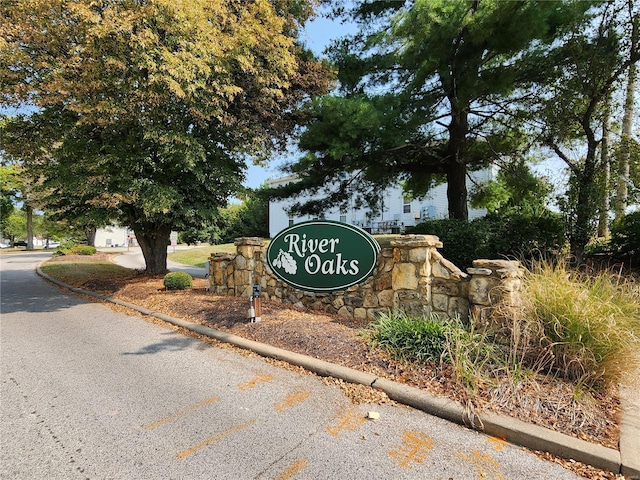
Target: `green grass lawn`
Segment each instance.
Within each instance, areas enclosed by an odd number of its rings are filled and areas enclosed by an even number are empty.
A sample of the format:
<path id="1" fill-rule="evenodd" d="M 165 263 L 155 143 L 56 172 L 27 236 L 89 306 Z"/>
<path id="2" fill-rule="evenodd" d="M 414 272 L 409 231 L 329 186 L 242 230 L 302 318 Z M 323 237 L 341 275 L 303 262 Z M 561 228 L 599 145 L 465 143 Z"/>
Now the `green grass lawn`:
<path id="1" fill-rule="evenodd" d="M 199 267 L 205 267 L 205 265 L 212 253 L 236 253 L 236 246 L 232 243 L 228 244 L 214 245 L 209 245 L 186 250 L 181 250 L 169 253 L 168 258 L 172 261 L 188 265 Z"/>
<path id="2" fill-rule="evenodd" d="M 41 267 L 42 271 L 46 274 L 63 282 L 71 284 L 81 284 L 92 278 L 108 278 L 126 280 L 135 276 L 135 272 L 131 270 L 111 262 L 92 259 L 92 256 L 88 256 L 82 260 L 46 262 Z"/>

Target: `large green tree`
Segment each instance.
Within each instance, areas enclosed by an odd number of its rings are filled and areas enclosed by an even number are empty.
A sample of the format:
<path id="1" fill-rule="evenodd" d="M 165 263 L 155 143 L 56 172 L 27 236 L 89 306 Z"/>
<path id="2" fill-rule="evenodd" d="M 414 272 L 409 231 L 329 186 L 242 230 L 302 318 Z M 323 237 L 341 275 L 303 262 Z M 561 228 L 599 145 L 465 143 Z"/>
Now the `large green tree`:
<path id="1" fill-rule="evenodd" d="M 301 213 L 315 213 L 356 196 L 363 203 L 373 204 L 385 185 L 401 180 L 412 194 L 421 195 L 435 182 L 446 181 L 450 218 L 467 220 L 467 171 L 485 166 L 499 155 L 512 154 L 523 144 L 515 120 L 505 127 L 506 100 L 536 74 L 531 61 L 544 45 L 550 45 L 563 30 L 582 16 L 589 2 L 571 2 L 475 0 L 426 0 L 398 1 L 372 0 L 359 3 L 349 13 L 361 26 L 358 33 L 337 43 L 330 54 L 338 67 L 341 90 L 338 94 L 318 99 L 308 106 L 312 119 L 300 142 L 300 148 L 307 154 L 288 168 L 301 180 L 282 189 L 279 196 L 290 196 L 304 190 L 315 193 L 325 190 L 323 198 L 294 208 Z"/>
<path id="2" fill-rule="evenodd" d="M 627 0 L 597 3 L 579 26 L 563 38 L 558 38 L 558 47 L 548 53 L 546 66 L 543 70 L 544 83 L 539 84 L 528 110 L 538 116 L 542 141 L 566 164 L 572 177 L 565 207 L 571 250 L 577 263 L 582 263 L 584 249 L 595 233 L 602 190 L 598 183 L 607 166 L 597 152 L 602 140 L 602 124 L 608 113 L 608 103 L 630 66 L 640 60 L 640 53 L 631 37 L 638 35 L 638 11 L 629 11 Z"/>
<path id="3" fill-rule="evenodd" d="M 295 107 L 309 95 L 324 92 L 328 85 L 328 69 L 316 60 L 297 42 L 298 30 L 313 13 L 313 0 L 176 1 L 170 0 L 49 0 L 1 1 L 0 6 L 0 70 L 3 76 L 2 104 L 32 104 L 39 110 L 25 119 L 41 147 L 27 159 L 44 177 L 43 186 L 53 203 L 66 205 L 71 211 L 89 207 L 108 211 L 108 215 L 133 229 L 144 255 L 148 272 L 166 272 L 166 248 L 171 230 L 181 230 L 213 219 L 218 208 L 240 189 L 248 157 L 264 161 L 273 149 L 284 145 L 287 137 L 300 119 Z M 11 149 L 27 148 L 25 143 L 16 142 Z M 60 200 L 73 196 L 80 200 L 74 203 Z"/>

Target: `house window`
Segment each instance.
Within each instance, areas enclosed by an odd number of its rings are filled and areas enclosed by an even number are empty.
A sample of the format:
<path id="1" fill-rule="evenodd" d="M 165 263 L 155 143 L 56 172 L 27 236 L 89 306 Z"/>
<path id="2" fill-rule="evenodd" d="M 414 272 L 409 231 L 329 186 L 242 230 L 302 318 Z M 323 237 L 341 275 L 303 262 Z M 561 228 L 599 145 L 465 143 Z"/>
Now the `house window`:
<path id="1" fill-rule="evenodd" d="M 405 196 L 403 198 L 403 213 L 411 213 L 411 200 L 409 197 Z"/>

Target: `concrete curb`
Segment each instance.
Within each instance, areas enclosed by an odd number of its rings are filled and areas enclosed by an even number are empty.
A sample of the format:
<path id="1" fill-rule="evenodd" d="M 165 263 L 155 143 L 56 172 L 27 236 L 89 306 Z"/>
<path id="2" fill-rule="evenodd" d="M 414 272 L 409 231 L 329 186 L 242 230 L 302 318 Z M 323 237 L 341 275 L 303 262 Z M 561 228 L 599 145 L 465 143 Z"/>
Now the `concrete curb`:
<path id="1" fill-rule="evenodd" d="M 624 475 L 634 479 L 640 479 L 640 387 L 636 385 L 635 388 L 620 385 L 620 397 L 623 414 L 621 419 L 620 432 L 621 473 Z"/>
<path id="2" fill-rule="evenodd" d="M 41 277 L 57 285 L 75 292 L 126 307 L 145 315 L 151 316 L 185 329 L 256 353 L 263 356 L 280 360 L 304 368 L 321 376 L 330 376 L 352 383 L 366 385 L 384 391 L 390 399 L 423 411 L 427 413 L 474 429 L 529 449 L 548 452 L 559 457 L 575 460 L 594 467 L 625 475 L 634 479 L 640 479 L 640 407 L 635 401 L 631 416 L 622 415 L 620 451 L 587 442 L 540 426 L 529 424 L 510 417 L 487 412 L 480 415 L 473 415 L 458 402 L 433 395 L 423 390 L 353 369 L 275 347 L 160 313 L 104 295 L 71 286 L 46 275 L 39 266 L 35 269 Z M 631 398 L 630 392 L 626 392 L 626 398 Z"/>

